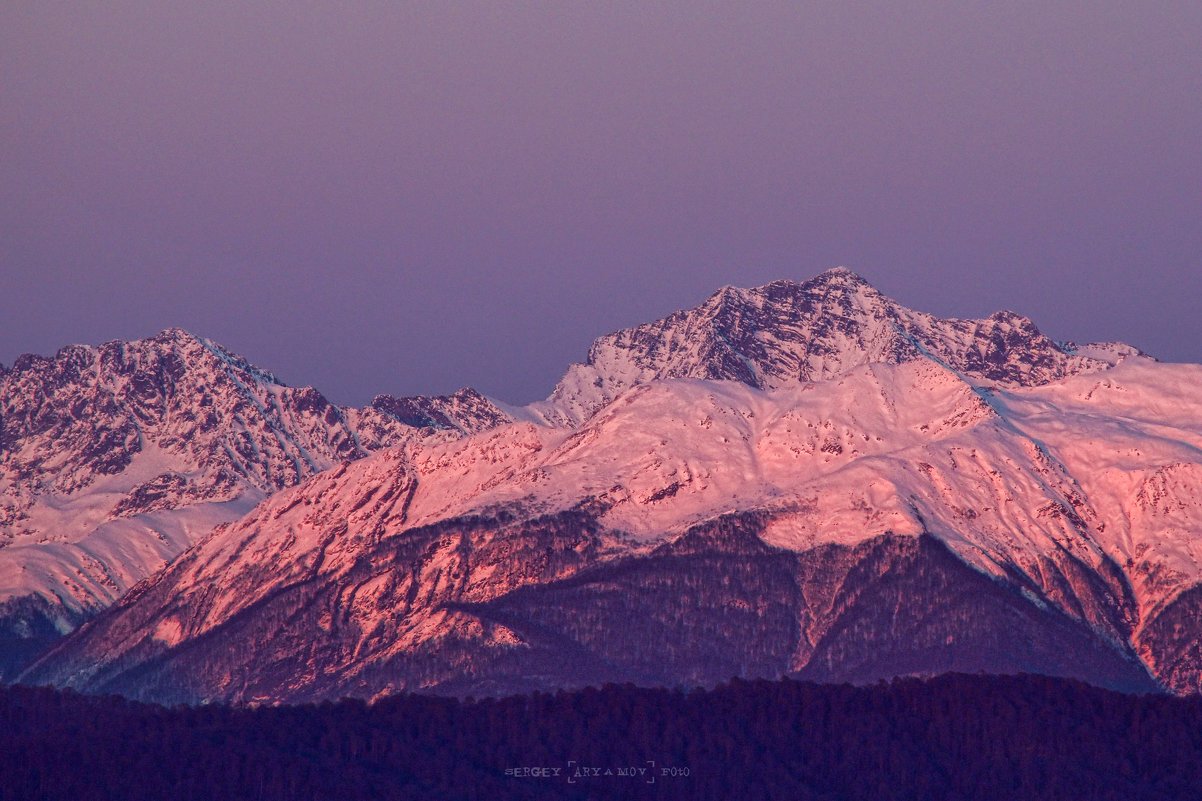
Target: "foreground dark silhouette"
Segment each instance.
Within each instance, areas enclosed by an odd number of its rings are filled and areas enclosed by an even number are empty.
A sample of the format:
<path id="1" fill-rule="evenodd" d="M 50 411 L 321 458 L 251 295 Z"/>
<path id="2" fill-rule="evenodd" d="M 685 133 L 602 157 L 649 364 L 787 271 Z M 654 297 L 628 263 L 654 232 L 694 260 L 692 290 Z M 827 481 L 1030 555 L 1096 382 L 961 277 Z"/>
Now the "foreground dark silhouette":
<path id="1" fill-rule="evenodd" d="M 795 799 L 1196 799 L 1202 796 L 1202 698 L 1120 694 L 1062 678 L 950 675 L 928 680 L 907 679 L 866 687 L 775 681 L 735 681 L 709 691 L 678 691 L 628 686 L 482 700 L 406 695 L 377 701 L 263 708 L 163 707 L 39 688 L 13 687 L 0 690 L 0 797 L 7 799 L 289 799 L 573 799 L 584 798 Z"/>

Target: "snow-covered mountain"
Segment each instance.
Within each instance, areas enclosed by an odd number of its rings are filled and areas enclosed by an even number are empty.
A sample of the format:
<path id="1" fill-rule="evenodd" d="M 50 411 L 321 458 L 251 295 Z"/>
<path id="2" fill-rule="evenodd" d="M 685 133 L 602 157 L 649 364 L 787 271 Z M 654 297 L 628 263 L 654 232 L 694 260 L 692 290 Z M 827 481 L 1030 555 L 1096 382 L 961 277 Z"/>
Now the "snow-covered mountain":
<path id="1" fill-rule="evenodd" d="M 1159 364 L 1129 346 L 1056 344 L 1013 313 L 978 321 L 941 320 L 900 307 L 843 269 L 809 281 L 719 292 L 699 308 L 597 340 L 587 363 L 572 367 L 549 400 L 516 411 L 466 391 L 412 410 L 385 398 L 359 413 L 425 426 L 424 433 L 284 488 L 198 544 L 42 658 L 23 679 L 166 700 L 301 700 L 414 689 L 482 693 L 615 681 L 675 684 L 788 674 L 843 681 L 946 670 L 1035 671 L 1131 689 L 1202 691 L 1202 366 Z"/>
<path id="2" fill-rule="evenodd" d="M 781 280 L 753 289 L 724 287 L 695 309 L 677 312 L 663 319 L 601 337 L 591 347 L 586 362 L 571 367 L 545 404 L 535 404 L 551 421 L 577 423 L 632 386 L 664 378 L 728 379 L 766 390 L 834 377 L 863 364 L 877 363 L 895 364 L 922 358 L 933 360 L 969 377 L 1016 386 L 1040 385 L 1074 374 L 1102 370 L 1140 351 L 1121 343 L 1099 343 L 1083 346 L 1051 341 L 1028 318 L 1003 310 L 983 320 L 942 319 L 901 306 L 849 270 L 837 267 L 803 283 Z"/>
<path id="3" fill-rule="evenodd" d="M 293 388 L 210 341 L 173 328 L 146 340 L 66 347 L 53 357 L 23 356 L 9 369 L 0 368 L 0 646 L 0 678 L 24 657 L 114 600 L 221 523 L 237 519 L 270 494 L 336 465 L 423 432 L 422 412 L 447 418 L 444 409 L 458 409 L 458 425 L 472 430 L 472 409 L 499 420 L 482 399 L 468 392 L 447 398 L 392 399 L 360 410 L 338 408 L 312 388 Z M 403 404 L 410 414 L 403 419 L 394 411 Z"/>

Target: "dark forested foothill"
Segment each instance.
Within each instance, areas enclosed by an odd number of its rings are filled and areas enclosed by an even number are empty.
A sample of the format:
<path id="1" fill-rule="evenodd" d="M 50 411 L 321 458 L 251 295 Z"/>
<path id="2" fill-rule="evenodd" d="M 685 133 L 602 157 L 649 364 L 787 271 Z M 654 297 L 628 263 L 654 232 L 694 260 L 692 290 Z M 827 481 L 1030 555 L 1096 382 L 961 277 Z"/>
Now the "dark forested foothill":
<path id="1" fill-rule="evenodd" d="M 1062 678 L 949 675 L 928 680 L 906 679 L 864 687 L 779 681 L 737 681 L 703 692 L 620 686 L 482 700 L 406 695 L 376 701 L 255 708 L 155 706 L 40 688 L 13 687 L 0 690 L 0 799 L 174 799 L 346 799 L 758 799 L 1080 799 L 1125 801 L 1202 798 L 1202 698 L 1119 694 Z"/>

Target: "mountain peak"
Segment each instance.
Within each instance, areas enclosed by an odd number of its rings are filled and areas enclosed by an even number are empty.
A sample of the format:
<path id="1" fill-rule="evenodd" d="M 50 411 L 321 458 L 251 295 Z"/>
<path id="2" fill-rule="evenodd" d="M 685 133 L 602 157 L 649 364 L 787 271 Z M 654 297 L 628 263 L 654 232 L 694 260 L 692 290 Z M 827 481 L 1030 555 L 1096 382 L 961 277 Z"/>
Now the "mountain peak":
<path id="1" fill-rule="evenodd" d="M 512 418 L 499 408 L 489 399 L 471 387 L 463 387 L 449 395 L 396 397 L 388 394 L 376 395 L 371 402 L 370 407 L 407 426 L 418 428 L 453 429 L 465 433 L 472 433 L 513 421 Z"/>
<path id="2" fill-rule="evenodd" d="M 739 305 L 747 302 L 749 295 L 749 290 L 729 285 L 724 285 L 708 297 L 696 310 L 713 309 L 717 310 L 729 305 Z"/>
<path id="3" fill-rule="evenodd" d="M 872 286 L 869 282 L 857 273 L 843 266 L 835 266 L 819 274 L 804 283 L 810 285 L 833 284 L 843 284 L 847 285 Z"/>
<path id="4" fill-rule="evenodd" d="M 1044 384 L 1078 372 L 1106 369 L 1112 362 L 1079 354 L 1050 340 L 1026 317 L 1004 310 L 984 320 L 943 319 L 909 309 L 884 295 L 854 271 L 837 266 L 803 282 L 779 280 L 750 290 L 726 285 L 695 309 L 680 311 L 650 323 L 610 334 L 595 341 L 585 363 L 572 366 L 548 400 L 556 420 L 578 423 L 633 385 L 666 378 L 733 380 L 766 390 L 831 378 L 868 363 L 899 363 L 928 357 L 971 379 L 1025 386 Z"/>
<path id="5" fill-rule="evenodd" d="M 147 338 L 148 341 L 163 342 L 197 342 L 201 339 L 184 328 L 178 327 L 167 327 L 151 337 Z"/>
<path id="6" fill-rule="evenodd" d="M 755 296 L 779 296 L 783 294 L 807 293 L 811 294 L 840 293 L 865 294 L 888 300 L 885 296 L 863 277 L 848 268 L 839 266 L 829 269 L 808 279 L 800 281 L 786 278 L 778 279 L 757 287 L 748 289 L 731 286 L 724 286 L 710 298 L 736 298 L 746 300 Z"/>
<path id="7" fill-rule="evenodd" d="M 992 321 L 1012 323 L 1032 322 L 1029 318 L 1014 311 L 1009 309 L 1004 309 L 993 312 L 987 319 Z"/>

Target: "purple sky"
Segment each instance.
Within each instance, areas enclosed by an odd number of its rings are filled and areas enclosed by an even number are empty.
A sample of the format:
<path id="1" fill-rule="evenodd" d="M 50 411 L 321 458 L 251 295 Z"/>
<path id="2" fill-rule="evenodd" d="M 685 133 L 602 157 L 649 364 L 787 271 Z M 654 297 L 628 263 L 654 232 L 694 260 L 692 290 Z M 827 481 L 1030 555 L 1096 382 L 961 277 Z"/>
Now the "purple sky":
<path id="1" fill-rule="evenodd" d="M 0 362 L 67 344 L 144 336 L 174 324 L 213 338 L 296 384 L 314 384 L 337 402 L 366 402 L 375 392 L 440 393 L 468 384 L 512 402 L 542 397 L 595 336 L 697 303 L 722 284 L 754 285 L 846 264 L 907 305 L 944 315 L 979 316 L 1005 306 L 1029 315 L 1058 339 L 1124 339 L 1168 360 L 1202 361 L 1202 3 L 1091 2 L 742 4 L 354 3 L 303 10 L 293 1 L 246 10 L 241 3 L 3 3 L 0 16 Z"/>

